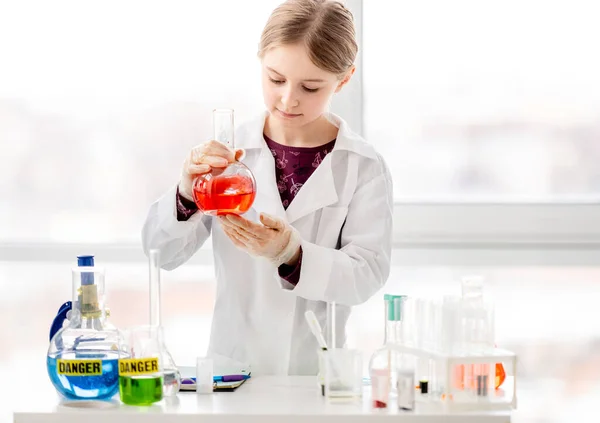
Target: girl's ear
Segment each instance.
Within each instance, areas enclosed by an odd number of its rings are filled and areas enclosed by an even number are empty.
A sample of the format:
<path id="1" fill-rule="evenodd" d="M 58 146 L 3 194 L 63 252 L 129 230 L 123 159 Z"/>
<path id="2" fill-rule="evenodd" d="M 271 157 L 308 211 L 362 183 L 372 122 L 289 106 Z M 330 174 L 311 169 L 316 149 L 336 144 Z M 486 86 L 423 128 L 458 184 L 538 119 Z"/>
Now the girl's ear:
<path id="1" fill-rule="evenodd" d="M 343 87 L 345 85 L 349 82 L 356 69 L 357 68 L 353 65 L 339 83 L 337 87 L 336 88 L 335 93 L 338 93 Z"/>

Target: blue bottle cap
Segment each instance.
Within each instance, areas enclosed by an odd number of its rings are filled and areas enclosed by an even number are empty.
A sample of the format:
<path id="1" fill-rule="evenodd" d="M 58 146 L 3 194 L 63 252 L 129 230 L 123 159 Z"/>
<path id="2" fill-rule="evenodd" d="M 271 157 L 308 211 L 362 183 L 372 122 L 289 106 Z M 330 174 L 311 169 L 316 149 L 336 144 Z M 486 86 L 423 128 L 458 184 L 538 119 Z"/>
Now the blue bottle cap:
<path id="1" fill-rule="evenodd" d="M 77 256 L 78 264 L 78 266 L 83 267 L 93 267 L 94 265 L 94 256 L 92 255 L 80 255 L 82 256 Z"/>

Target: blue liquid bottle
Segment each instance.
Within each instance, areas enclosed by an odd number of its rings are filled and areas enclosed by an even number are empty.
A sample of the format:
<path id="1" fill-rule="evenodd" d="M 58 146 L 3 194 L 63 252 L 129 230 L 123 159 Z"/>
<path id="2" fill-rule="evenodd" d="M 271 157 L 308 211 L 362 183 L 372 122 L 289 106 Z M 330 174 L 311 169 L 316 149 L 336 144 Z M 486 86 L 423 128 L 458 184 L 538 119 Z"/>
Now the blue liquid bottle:
<path id="1" fill-rule="evenodd" d="M 111 399 L 118 391 L 118 359 L 128 356 L 122 348 L 124 344 L 120 332 L 107 321 L 108 314 L 104 306 L 104 269 L 94 267 L 94 256 L 78 256 L 78 267 L 72 269 L 73 283 L 73 297 L 72 308 L 68 313 L 67 324 L 51 336 L 47 357 L 47 369 L 51 381 L 59 393 L 67 399 Z"/>

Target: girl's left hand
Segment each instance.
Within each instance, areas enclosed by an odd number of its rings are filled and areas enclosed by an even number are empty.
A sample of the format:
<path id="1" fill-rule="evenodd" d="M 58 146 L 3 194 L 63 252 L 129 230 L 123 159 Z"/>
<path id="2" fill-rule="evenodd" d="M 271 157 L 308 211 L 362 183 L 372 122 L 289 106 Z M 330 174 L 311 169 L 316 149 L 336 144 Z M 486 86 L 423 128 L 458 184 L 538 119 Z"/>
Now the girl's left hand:
<path id="1" fill-rule="evenodd" d="M 237 247 L 246 251 L 251 255 L 263 257 L 269 260 L 277 267 L 283 264 L 293 265 L 298 258 L 300 249 L 301 240 L 299 234 L 293 227 L 282 220 L 261 212 L 260 218 L 261 224 L 255 223 L 235 214 L 230 214 L 218 217 L 224 231 L 230 239 Z"/>

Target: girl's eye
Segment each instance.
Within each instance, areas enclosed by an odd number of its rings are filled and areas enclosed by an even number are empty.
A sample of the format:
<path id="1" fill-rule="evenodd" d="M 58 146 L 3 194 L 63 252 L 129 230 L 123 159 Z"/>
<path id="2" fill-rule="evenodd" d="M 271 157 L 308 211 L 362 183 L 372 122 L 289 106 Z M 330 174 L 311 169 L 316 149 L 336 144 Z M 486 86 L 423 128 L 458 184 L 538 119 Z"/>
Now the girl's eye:
<path id="1" fill-rule="evenodd" d="M 306 92 L 313 93 L 318 91 L 319 89 L 320 88 L 315 88 L 313 89 L 306 87 L 303 86 L 303 88 Z"/>
<path id="2" fill-rule="evenodd" d="M 283 84 L 285 82 L 281 80 L 276 80 L 271 78 L 269 78 L 271 82 L 277 85 Z"/>

